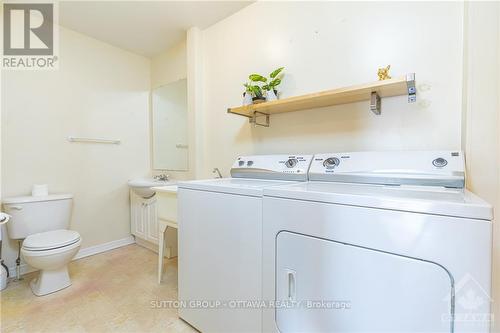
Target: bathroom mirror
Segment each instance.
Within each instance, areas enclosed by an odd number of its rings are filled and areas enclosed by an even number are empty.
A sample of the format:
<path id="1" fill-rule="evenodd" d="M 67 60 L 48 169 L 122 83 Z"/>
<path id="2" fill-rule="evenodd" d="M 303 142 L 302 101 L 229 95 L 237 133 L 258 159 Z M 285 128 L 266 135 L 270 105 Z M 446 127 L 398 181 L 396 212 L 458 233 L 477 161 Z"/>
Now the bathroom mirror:
<path id="1" fill-rule="evenodd" d="M 184 171 L 188 171 L 188 150 L 187 119 L 187 80 L 183 79 L 158 87 L 152 91 L 152 133 L 153 155 L 153 169 L 161 170 Z"/>

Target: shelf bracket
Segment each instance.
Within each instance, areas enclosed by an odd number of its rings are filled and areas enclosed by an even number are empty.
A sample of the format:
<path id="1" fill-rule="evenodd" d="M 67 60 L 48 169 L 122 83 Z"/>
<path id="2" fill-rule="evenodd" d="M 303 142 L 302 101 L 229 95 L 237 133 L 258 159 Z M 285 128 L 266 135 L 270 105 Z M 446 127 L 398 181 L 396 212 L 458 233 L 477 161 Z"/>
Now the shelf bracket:
<path id="1" fill-rule="evenodd" d="M 416 102 L 416 94 L 415 77 L 415 73 L 409 73 L 411 74 L 407 74 L 406 79 L 407 85 L 408 99 L 408 103 L 411 103 Z"/>
<path id="2" fill-rule="evenodd" d="M 255 127 L 259 126 L 264 127 L 270 127 L 270 119 L 269 114 L 264 113 L 256 111 L 254 111 L 252 117 L 249 118 L 249 122 L 254 124 Z M 259 117 L 265 117 L 265 123 L 259 123 L 257 119 Z"/>
<path id="3" fill-rule="evenodd" d="M 370 105 L 370 109 L 374 114 L 379 115 L 381 114 L 381 99 L 377 92 L 372 92 L 371 94 Z"/>

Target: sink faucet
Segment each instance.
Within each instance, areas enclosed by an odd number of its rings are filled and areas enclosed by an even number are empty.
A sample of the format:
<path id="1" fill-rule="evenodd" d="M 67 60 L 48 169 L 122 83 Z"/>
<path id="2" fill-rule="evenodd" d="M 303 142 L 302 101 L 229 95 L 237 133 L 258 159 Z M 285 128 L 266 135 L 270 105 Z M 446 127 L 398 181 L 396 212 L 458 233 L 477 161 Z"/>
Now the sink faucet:
<path id="1" fill-rule="evenodd" d="M 169 175 L 167 174 L 162 174 L 154 176 L 154 179 L 162 181 L 169 181 Z"/>
<path id="2" fill-rule="evenodd" d="M 219 169 L 220 168 L 214 168 L 212 172 L 212 173 L 217 174 L 215 178 L 223 178 L 223 177 Z"/>

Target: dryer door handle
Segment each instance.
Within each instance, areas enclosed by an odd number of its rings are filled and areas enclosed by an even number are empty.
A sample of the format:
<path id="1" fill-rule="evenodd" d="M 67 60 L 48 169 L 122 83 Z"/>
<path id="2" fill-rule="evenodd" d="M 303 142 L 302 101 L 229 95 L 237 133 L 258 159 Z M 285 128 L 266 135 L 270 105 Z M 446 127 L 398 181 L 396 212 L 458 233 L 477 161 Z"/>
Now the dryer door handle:
<path id="1" fill-rule="evenodd" d="M 288 289 L 287 296 L 288 294 L 288 301 L 295 301 L 296 299 L 296 271 L 290 269 L 286 269 L 286 274 Z"/>

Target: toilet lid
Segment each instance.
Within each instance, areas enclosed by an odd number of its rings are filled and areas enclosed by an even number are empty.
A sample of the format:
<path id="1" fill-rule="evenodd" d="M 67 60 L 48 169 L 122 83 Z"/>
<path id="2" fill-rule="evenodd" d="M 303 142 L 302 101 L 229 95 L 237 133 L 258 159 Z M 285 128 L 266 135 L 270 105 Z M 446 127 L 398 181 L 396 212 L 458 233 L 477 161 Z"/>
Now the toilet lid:
<path id="1" fill-rule="evenodd" d="M 44 232 L 31 235 L 26 238 L 23 243 L 23 248 L 27 250 L 45 250 L 58 248 L 70 245 L 75 243 L 80 240 L 80 236 L 78 232 L 71 230 L 55 230 L 53 231 Z"/>

